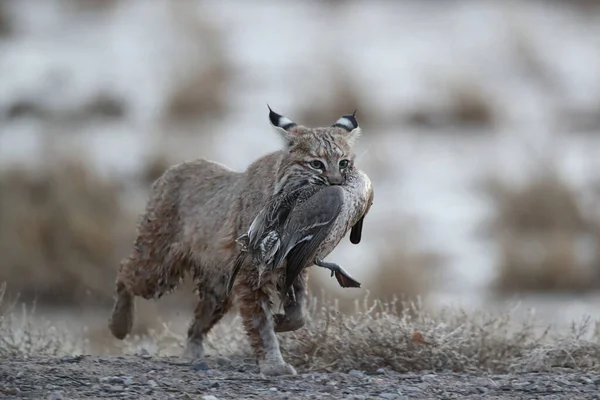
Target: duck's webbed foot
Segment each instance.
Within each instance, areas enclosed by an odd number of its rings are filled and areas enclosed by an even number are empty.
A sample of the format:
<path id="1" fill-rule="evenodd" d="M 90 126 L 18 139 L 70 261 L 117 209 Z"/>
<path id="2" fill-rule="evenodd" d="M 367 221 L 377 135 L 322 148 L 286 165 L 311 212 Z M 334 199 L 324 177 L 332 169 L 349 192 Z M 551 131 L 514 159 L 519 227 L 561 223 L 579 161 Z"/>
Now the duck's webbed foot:
<path id="1" fill-rule="evenodd" d="M 326 262 L 318 258 L 314 262 L 317 266 L 325 268 L 331 270 L 331 276 L 335 276 L 340 286 L 344 288 L 353 287 L 360 288 L 361 284 L 353 278 L 352 278 L 350 274 L 337 264 L 329 262 Z"/>

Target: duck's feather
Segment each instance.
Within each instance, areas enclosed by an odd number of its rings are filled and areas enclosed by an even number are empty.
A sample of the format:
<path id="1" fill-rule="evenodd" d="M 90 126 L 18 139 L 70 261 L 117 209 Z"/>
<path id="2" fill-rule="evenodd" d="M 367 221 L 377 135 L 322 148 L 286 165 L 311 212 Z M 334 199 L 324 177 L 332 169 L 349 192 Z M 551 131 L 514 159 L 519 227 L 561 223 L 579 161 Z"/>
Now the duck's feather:
<path id="1" fill-rule="evenodd" d="M 247 234 L 247 247 L 249 251 L 255 255 L 255 260 L 261 264 L 268 265 L 272 263 L 274 257 L 281 247 L 280 237 L 279 233 L 287 221 L 291 211 L 295 207 L 301 204 L 322 188 L 322 186 L 312 185 L 296 188 L 284 195 L 275 196 L 259 213 L 252 223 Z"/>
<path id="2" fill-rule="evenodd" d="M 281 233 L 280 249 L 277 253 L 273 262 L 273 267 L 278 268 L 285 259 L 287 259 L 286 274 L 286 285 L 285 289 L 289 288 L 295 279 L 306 266 L 313 263 L 316 251 L 323 241 L 328 235 L 342 208 L 343 202 L 343 189 L 336 186 L 325 186 L 300 204 L 295 207 Z"/>

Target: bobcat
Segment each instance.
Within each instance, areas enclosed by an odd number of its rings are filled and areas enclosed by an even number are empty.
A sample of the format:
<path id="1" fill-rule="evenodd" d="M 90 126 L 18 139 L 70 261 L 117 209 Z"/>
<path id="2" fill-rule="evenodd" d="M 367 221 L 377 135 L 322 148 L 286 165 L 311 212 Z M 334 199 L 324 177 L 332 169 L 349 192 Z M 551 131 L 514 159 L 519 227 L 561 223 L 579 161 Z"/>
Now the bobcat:
<path id="1" fill-rule="evenodd" d="M 353 145 L 361 132 L 354 114 L 342 117 L 330 127 L 306 128 L 272 111 L 269 106 L 269 121 L 285 142 L 284 148 L 266 155 L 253 162 L 244 172 L 236 172 L 218 163 L 203 159 L 183 163 L 170 167 L 154 182 L 144 215 L 140 219 L 132 253 L 120 263 L 115 284 L 115 300 L 109 322 L 109 330 L 118 339 L 124 339 L 132 328 L 134 313 L 134 298 L 157 299 L 175 289 L 187 273 L 193 277 L 199 299 L 187 334 L 186 357 L 202 358 L 204 354 L 204 339 L 210 330 L 229 310 L 233 303 L 233 294 L 228 288 L 235 270 L 237 274 L 233 283 L 233 291 L 237 297 L 243 323 L 258 361 L 260 372 L 266 375 L 296 374 L 294 368 L 283 360 L 275 333 L 296 330 L 304 325 L 307 296 L 307 269 L 302 270 L 292 285 L 296 300 L 284 304 L 285 315 L 272 316 L 271 297 L 275 291 L 274 281 L 257 286 L 257 267 L 250 258 L 242 257 L 236 239 L 247 232 L 252 222 L 269 200 L 284 193 L 289 189 L 305 183 L 330 186 L 345 184 L 347 176 L 352 173 L 364 189 L 353 200 L 355 212 L 345 223 L 336 243 L 329 243 L 325 257 L 352 226 L 362 227 L 362 219 L 372 204 L 373 194 L 368 177 L 354 166 Z"/>

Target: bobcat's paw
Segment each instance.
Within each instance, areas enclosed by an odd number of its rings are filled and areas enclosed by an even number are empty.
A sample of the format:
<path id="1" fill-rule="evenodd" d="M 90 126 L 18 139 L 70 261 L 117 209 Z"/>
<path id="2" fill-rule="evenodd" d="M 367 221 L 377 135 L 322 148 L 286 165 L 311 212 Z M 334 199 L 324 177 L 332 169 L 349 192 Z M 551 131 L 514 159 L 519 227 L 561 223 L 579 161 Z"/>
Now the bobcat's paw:
<path id="1" fill-rule="evenodd" d="M 261 373 L 267 376 L 293 375 L 297 375 L 296 371 L 290 364 L 283 362 L 285 363 L 261 363 L 259 367 Z"/>
<path id="2" fill-rule="evenodd" d="M 187 342 L 186 347 L 183 353 L 183 357 L 192 360 L 204 360 L 204 348 L 203 341 L 199 340 L 192 340 Z"/>
<path id="3" fill-rule="evenodd" d="M 275 314 L 273 317 L 275 323 L 274 330 L 276 332 L 286 332 L 293 331 L 297 330 L 301 328 L 305 325 L 305 321 L 301 314 L 293 314 L 289 316 L 284 314 Z"/>
<path id="4" fill-rule="evenodd" d="M 132 330 L 134 317 L 134 303 L 133 296 L 128 292 L 126 290 L 123 284 L 120 284 L 117 290 L 117 295 L 108 323 L 108 327 L 113 336 L 122 341 Z"/>

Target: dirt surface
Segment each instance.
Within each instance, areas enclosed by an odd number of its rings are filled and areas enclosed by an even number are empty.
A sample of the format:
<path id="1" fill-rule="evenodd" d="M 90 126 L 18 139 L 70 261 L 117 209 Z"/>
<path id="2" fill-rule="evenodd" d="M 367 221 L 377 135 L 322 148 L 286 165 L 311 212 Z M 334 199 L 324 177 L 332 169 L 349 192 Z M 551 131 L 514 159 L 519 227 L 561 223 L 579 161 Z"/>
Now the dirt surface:
<path id="1" fill-rule="evenodd" d="M 156 358 L 143 356 L 83 357 L 37 357 L 26 359 L 5 359 L 0 362 L 0 399 L 7 399 L 152 399 L 401 399 L 405 398 L 522 399 L 540 398 L 555 399 L 600 399 L 600 375 L 575 372 L 531 373 L 513 375 L 495 375 L 452 373 L 419 373 L 401 374 L 380 369 L 374 375 L 351 370 L 347 373 L 323 373 L 309 372 L 290 377 L 265 377 L 259 374 L 257 366 L 250 360 L 219 358 L 207 358 L 207 363 L 188 363 L 178 358 Z"/>

